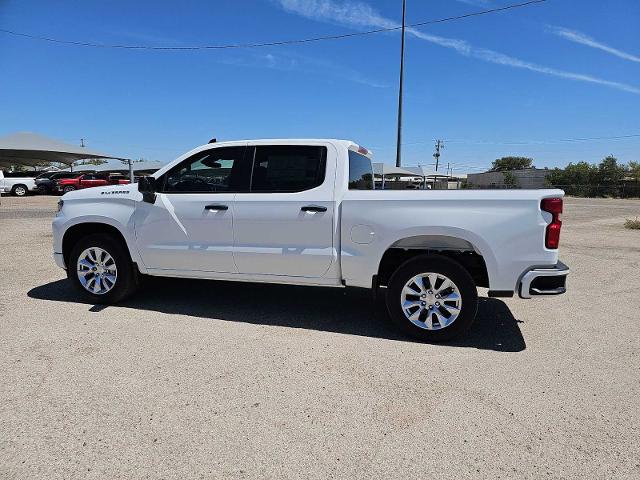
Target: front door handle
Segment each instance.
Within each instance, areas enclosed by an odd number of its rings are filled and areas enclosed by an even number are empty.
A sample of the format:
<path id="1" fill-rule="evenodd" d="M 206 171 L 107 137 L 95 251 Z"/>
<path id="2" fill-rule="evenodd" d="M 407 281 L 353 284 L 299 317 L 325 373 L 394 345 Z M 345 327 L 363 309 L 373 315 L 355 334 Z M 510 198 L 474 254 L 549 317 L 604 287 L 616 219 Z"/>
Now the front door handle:
<path id="1" fill-rule="evenodd" d="M 209 205 L 205 206 L 205 210 L 212 211 L 224 211 L 228 210 L 228 206 L 227 205 L 217 204 L 212 204 L 214 205 Z"/>
<path id="2" fill-rule="evenodd" d="M 306 205 L 308 206 L 303 206 L 300 211 L 307 212 L 325 212 L 327 211 L 327 207 L 315 205 Z"/>

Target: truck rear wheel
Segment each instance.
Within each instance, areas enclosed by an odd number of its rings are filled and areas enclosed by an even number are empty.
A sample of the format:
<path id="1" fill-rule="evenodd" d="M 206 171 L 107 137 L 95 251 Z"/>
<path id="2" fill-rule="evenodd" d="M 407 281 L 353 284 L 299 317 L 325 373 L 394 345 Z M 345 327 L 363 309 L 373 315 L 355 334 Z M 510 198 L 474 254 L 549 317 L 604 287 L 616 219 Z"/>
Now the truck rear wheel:
<path id="1" fill-rule="evenodd" d="M 80 239 L 72 249 L 68 259 L 67 272 L 68 278 L 87 300 L 93 303 L 104 304 L 111 304 L 119 302 L 134 293 L 138 285 L 137 272 L 122 242 L 107 234 L 93 234 Z"/>
<path id="2" fill-rule="evenodd" d="M 386 303 L 392 321 L 406 333 L 421 340 L 436 342 L 450 340 L 466 331 L 472 324 L 476 316 L 478 299 L 476 286 L 470 274 L 458 263 L 444 256 L 438 255 L 422 255 L 409 260 L 400 266 L 391 277 L 388 285 Z"/>

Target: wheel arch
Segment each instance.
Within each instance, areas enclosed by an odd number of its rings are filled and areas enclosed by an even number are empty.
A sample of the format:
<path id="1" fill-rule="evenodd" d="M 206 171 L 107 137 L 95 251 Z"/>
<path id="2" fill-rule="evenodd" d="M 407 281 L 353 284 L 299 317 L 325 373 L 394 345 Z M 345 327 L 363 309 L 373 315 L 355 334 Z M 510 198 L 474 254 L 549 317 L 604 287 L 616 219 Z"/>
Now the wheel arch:
<path id="1" fill-rule="evenodd" d="M 62 252 L 65 264 L 69 266 L 69 256 L 73 247 L 80 239 L 90 235 L 104 233 L 112 236 L 122 243 L 133 262 L 139 265 L 138 259 L 135 250 L 131 249 L 128 239 L 121 229 L 111 223 L 98 220 L 91 220 L 93 221 L 79 222 L 68 227 L 65 231 L 62 238 Z"/>
<path id="2" fill-rule="evenodd" d="M 470 274 L 478 287 L 489 287 L 494 258 L 490 251 L 485 255 L 486 248 L 478 247 L 477 243 L 472 242 L 469 238 L 443 234 L 419 234 L 398 239 L 386 248 L 380 260 L 375 283 L 379 286 L 386 286 L 393 273 L 400 265 L 417 256 L 428 254 L 437 254 L 445 256 L 460 263 Z"/>
<path id="3" fill-rule="evenodd" d="M 23 183 L 15 183 L 11 188 L 11 194 L 14 195 L 18 195 L 15 193 L 18 187 L 23 187 L 25 190 L 25 194 L 26 196 L 29 192 L 29 189 L 27 185 Z"/>

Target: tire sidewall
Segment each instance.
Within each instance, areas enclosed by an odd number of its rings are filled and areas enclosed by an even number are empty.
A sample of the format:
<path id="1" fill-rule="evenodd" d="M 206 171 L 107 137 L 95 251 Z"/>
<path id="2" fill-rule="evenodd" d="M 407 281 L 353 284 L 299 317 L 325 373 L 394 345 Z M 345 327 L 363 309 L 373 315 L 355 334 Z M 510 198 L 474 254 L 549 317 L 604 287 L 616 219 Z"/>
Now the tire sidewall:
<path id="1" fill-rule="evenodd" d="M 123 299 L 131 293 L 137 285 L 134 268 L 128 253 L 120 242 L 111 236 L 103 234 L 95 234 L 80 239 L 72 249 L 68 260 L 67 271 L 67 275 L 69 279 L 78 291 L 80 291 L 84 298 L 93 303 L 98 304 L 108 304 L 115 303 Z M 100 295 L 89 292 L 81 284 L 77 274 L 77 263 L 80 255 L 86 248 L 98 247 L 108 252 L 114 260 L 117 268 L 117 278 L 115 286 L 108 292 Z"/>
<path id="2" fill-rule="evenodd" d="M 15 185 L 13 188 L 13 195 L 15 196 L 22 197 L 26 196 L 28 190 L 26 186 L 22 185 Z M 18 193 L 20 191 L 23 193 Z"/>
<path id="3" fill-rule="evenodd" d="M 471 276 L 462 265 L 449 258 L 439 255 L 423 255 L 407 261 L 396 270 L 390 279 L 387 290 L 387 308 L 392 321 L 406 333 L 421 340 L 437 342 L 449 340 L 460 335 L 470 327 L 476 317 L 478 298 L 477 289 Z M 428 330 L 418 327 L 406 318 L 401 306 L 401 293 L 407 281 L 415 276 L 427 272 L 439 273 L 446 276 L 455 283 L 460 292 L 462 303 L 461 313 L 451 325 L 441 330 Z"/>

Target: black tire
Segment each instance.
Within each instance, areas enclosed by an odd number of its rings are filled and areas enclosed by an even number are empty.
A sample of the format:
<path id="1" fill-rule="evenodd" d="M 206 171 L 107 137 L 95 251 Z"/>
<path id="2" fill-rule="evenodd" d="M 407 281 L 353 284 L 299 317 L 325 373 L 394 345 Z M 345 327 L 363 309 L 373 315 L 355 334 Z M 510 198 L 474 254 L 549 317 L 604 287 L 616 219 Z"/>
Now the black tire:
<path id="1" fill-rule="evenodd" d="M 11 192 L 13 196 L 23 197 L 27 195 L 28 191 L 28 189 L 26 185 L 21 184 L 18 184 L 14 185 Z"/>
<path id="2" fill-rule="evenodd" d="M 114 304 L 123 300 L 132 295 L 138 289 L 138 274 L 126 248 L 122 241 L 109 234 L 94 234 L 82 238 L 74 245 L 69 256 L 67 266 L 67 277 L 85 299 L 92 303 L 101 304 Z M 108 292 L 101 294 L 90 293 L 81 283 L 77 271 L 78 260 L 83 251 L 92 247 L 97 247 L 109 253 L 115 262 L 117 270 L 116 282 Z"/>
<path id="3" fill-rule="evenodd" d="M 62 191 L 63 195 L 65 193 L 71 192 L 76 190 L 76 187 L 75 187 L 71 185 L 68 185 L 63 187 Z"/>
<path id="4" fill-rule="evenodd" d="M 461 335 L 473 324 L 477 311 L 478 297 L 477 290 L 473 279 L 464 267 L 457 262 L 447 257 L 440 255 L 421 255 L 407 261 L 396 270 L 389 281 L 386 298 L 387 308 L 391 319 L 396 326 L 409 335 L 420 340 L 431 342 L 438 342 L 450 340 Z M 402 298 L 402 292 L 407 282 L 417 275 L 428 272 L 440 274 L 446 276 L 457 286 L 461 298 L 460 311 L 457 318 L 449 325 L 437 330 L 429 330 L 418 326 L 411 322 L 405 315 L 401 304 Z"/>

